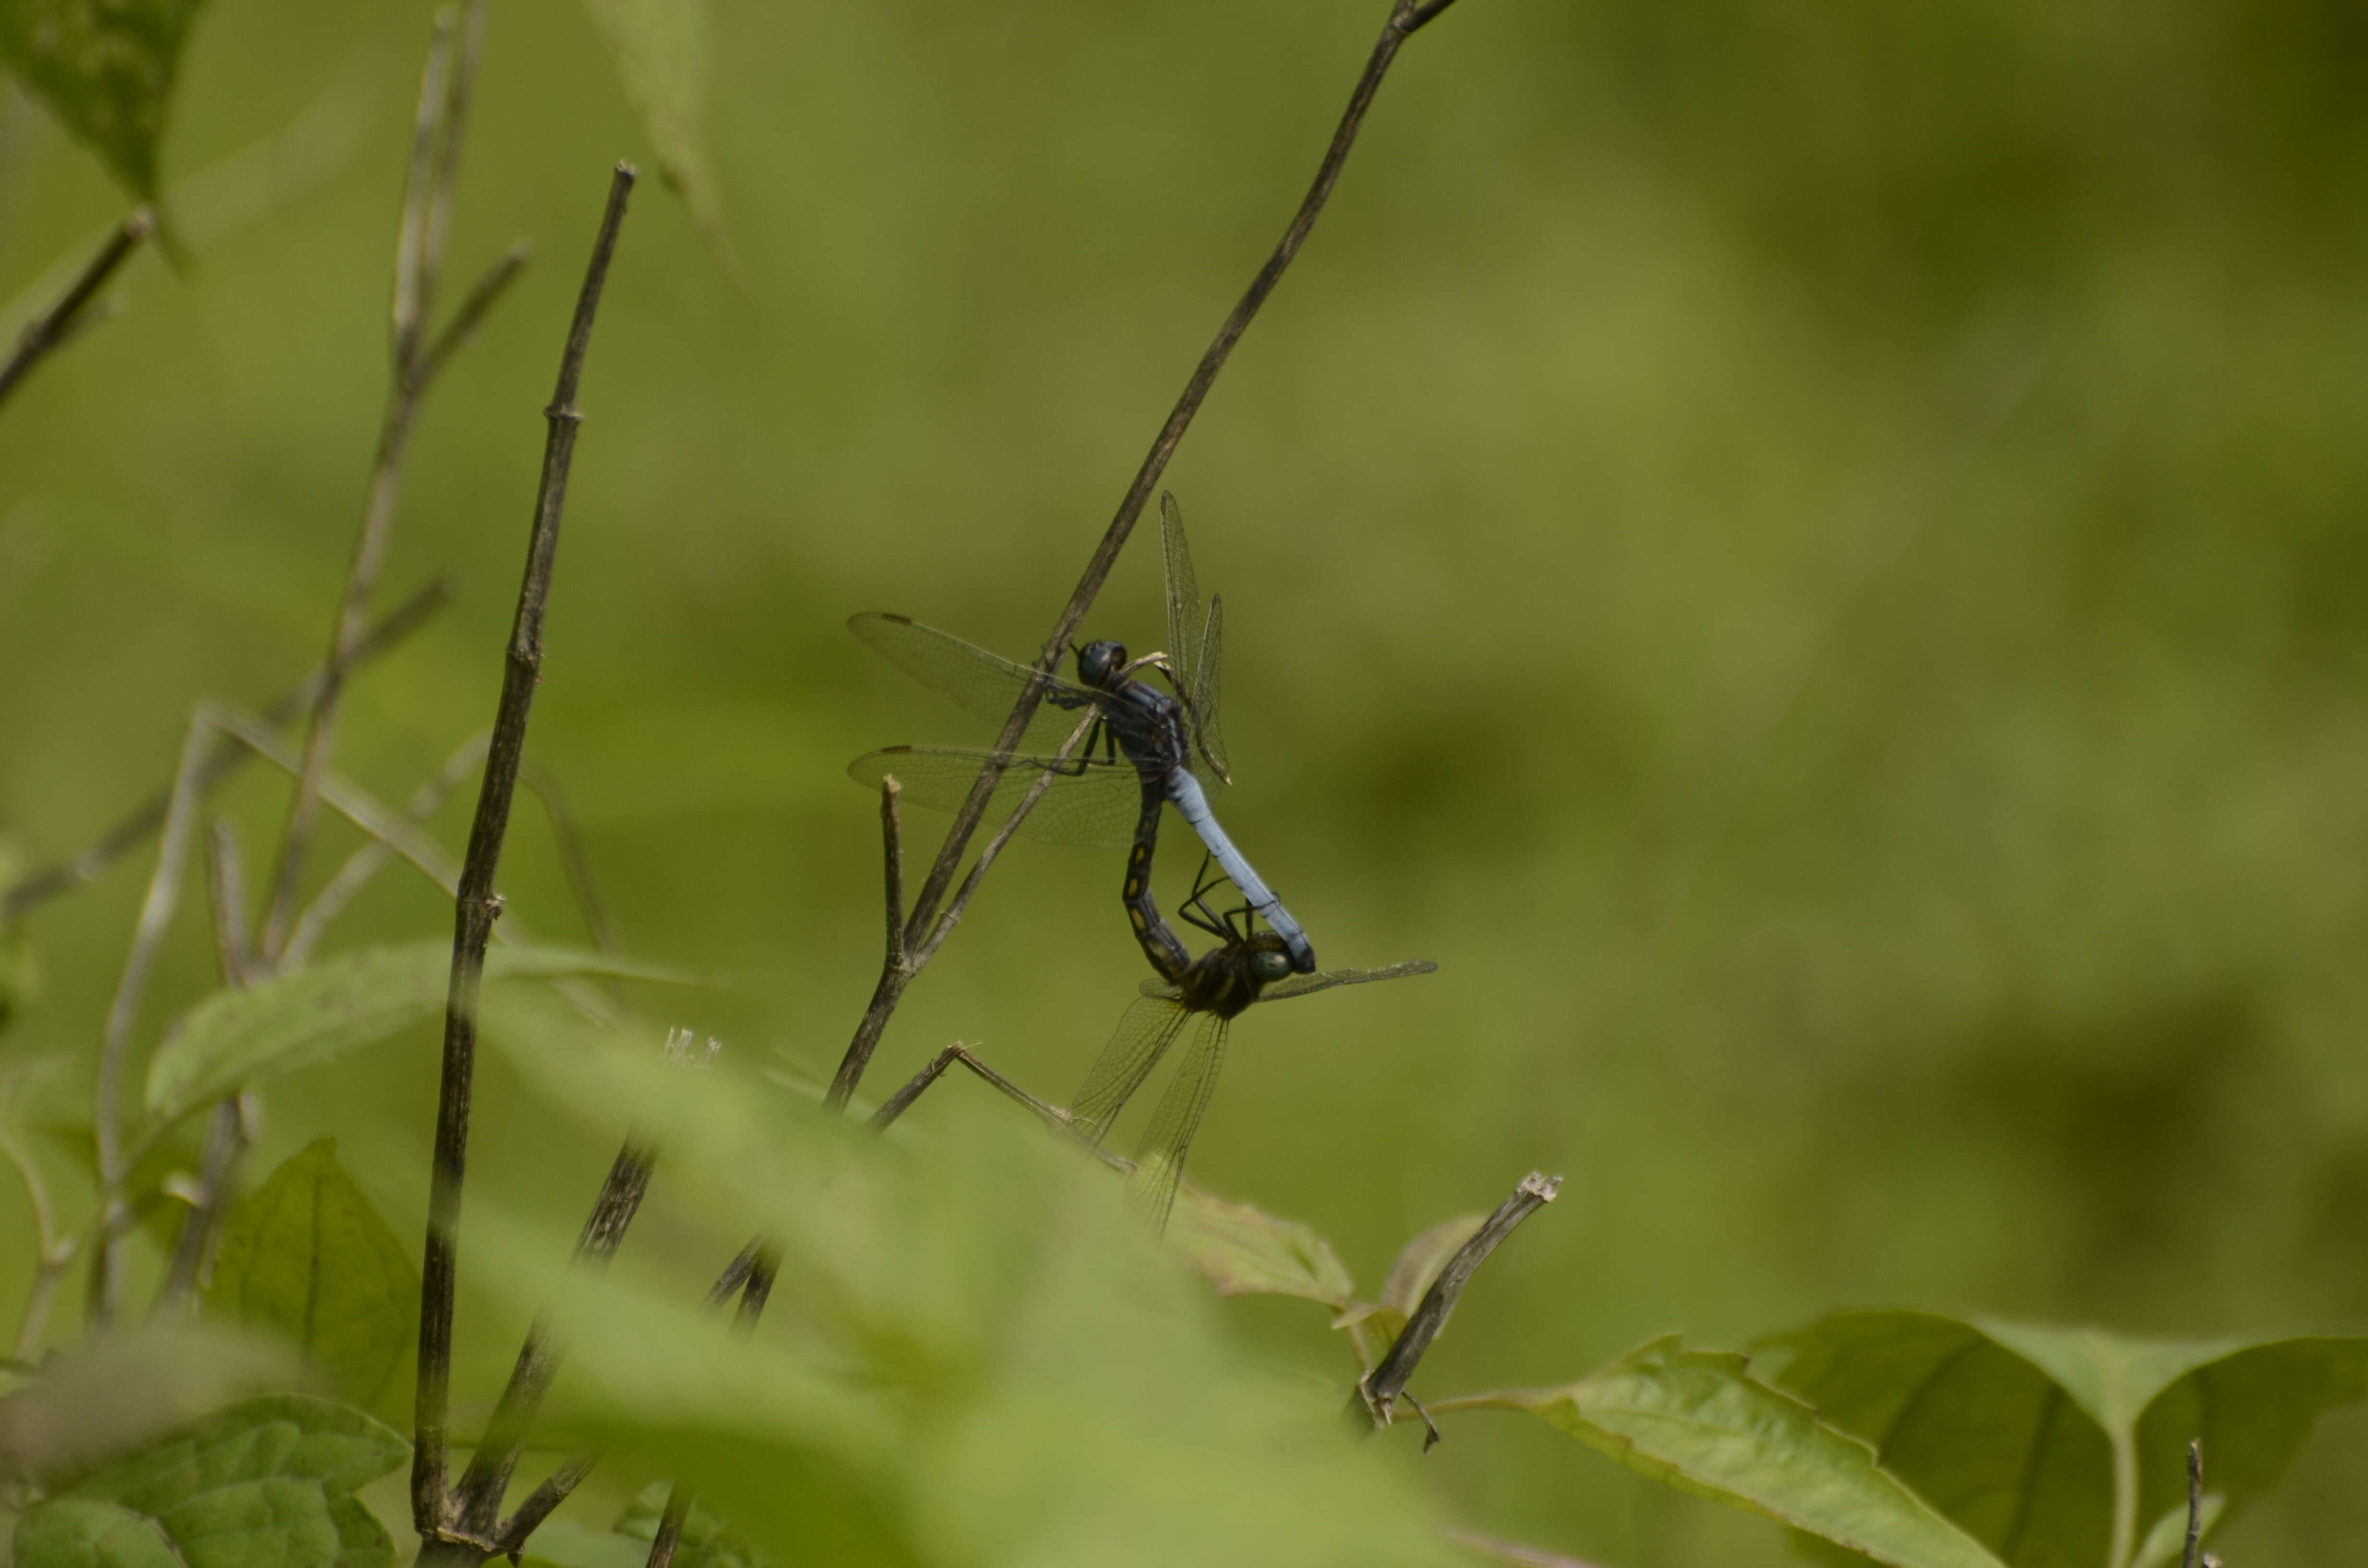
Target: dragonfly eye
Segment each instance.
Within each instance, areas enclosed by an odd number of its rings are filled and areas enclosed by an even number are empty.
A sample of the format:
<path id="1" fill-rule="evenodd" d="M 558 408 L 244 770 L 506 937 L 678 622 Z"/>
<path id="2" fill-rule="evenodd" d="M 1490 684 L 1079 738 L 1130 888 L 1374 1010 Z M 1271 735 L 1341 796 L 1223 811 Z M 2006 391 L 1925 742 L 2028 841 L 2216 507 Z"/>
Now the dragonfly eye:
<path id="1" fill-rule="evenodd" d="M 1088 687 L 1099 687 L 1127 663 L 1126 650 L 1121 644 L 1108 640 L 1085 644 L 1077 652 L 1077 667 L 1081 681 Z"/>
<path id="2" fill-rule="evenodd" d="M 1290 960 L 1285 953 L 1271 951 L 1261 951 L 1252 956 L 1249 966 L 1253 977 L 1262 984 L 1281 980 L 1291 972 Z"/>

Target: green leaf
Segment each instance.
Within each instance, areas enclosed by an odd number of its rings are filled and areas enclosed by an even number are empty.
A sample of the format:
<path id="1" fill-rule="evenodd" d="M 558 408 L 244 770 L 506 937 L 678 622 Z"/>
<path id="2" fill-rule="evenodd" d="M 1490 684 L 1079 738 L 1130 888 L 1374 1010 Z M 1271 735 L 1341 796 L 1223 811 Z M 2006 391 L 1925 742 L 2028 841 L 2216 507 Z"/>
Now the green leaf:
<path id="1" fill-rule="evenodd" d="M 393 1543 L 384 1528 L 352 1493 L 404 1462 L 408 1447 L 397 1434 L 361 1412 L 307 1396 L 278 1393 L 244 1401 L 135 1455 L 86 1476 L 28 1511 L 17 1523 L 14 1546 L 17 1568 L 386 1568 L 393 1560 Z"/>
<path id="2" fill-rule="evenodd" d="M 2368 1397 L 2368 1338 L 2307 1336 L 2262 1342 L 2162 1342 L 1908 1312 L 1841 1312 L 1767 1343 L 1793 1354 L 1776 1381 L 1811 1402 L 1830 1423 L 1879 1444 L 1883 1462 L 2015 1568 L 2129 1563 L 2139 1555 L 2138 1525 L 2184 1511 L 2186 1443 L 2203 1439 L 2207 1486 L 2230 1518 L 2277 1483 L 2323 1411 Z"/>
<path id="3" fill-rule="evenodd" d="M 206 1310 L 287 1340 L 340 1397 L 374 1408 L 416 1346 L 419 1277 L 406 1248 L 336 1161 L 335 1139 L 323 1139 L 283 1163 L 259 1188 L 232 1210 L 222 1233 Z"/>
<path id="4" fill-rule="evenodd" d="M 702 1228 L 598 1278 L 568 1266 L 568 1239 L 505 1214 L 492 1199 L 470 1210 L 472 1275 L 520 1312 L 545 1308 L 570 1357 L 537 1432 L 604 1451 L 620 1473 L 695 1477 L 700 1501 L 749 1542 L 786 1562 L 970 1563 L 1082 1568 L 1144 1560 L 1146 1540 L 1162 1562 L 1356 1562 L 1370 1568 L 1451 1562 L 1408 1455 L 1341 1439 L 1339 1391 L 1284 1377 L 1241 1349 L 1216 1321 L 1209 1287 L 1131 1218 L 1112 1173 L 1001 1102 L 947 1100 L 924 1138 L 877 1140 L 800 1097 L 770 1089 L 731 1051 L 704 1072 L 668 1068 L 651 1037 L 604 1044 L 579 1027 L 547 1032 L 519 1018 L 493 1038 L 521 1057 L 521 1079 L 555 1113 L 613 1140 L 624 1116 L 660 1151 L 675 1223 Z M 759 1232 L 780 1248 L 780 1267 L 763 1324 L 746 1335 L 696 1304 L 721 1260 Z"/>
<path id="5" fill-rule="evenodd" d="M 1305 1224 L 1278 1218 L 1253 1207 L 1218 1199 L 1188 1185 L 1181 1187 L 1164 1236 L 1193 1269 L 1216 1287 L 1218 1295 L 1273 1294 L 1301 1297 L 1342 1309 L 1350 1304 L 1354 1281 L 1328 1244 Z"/>
<path id="6" fill-rule="evenodd" d="M 613 57 L 622 87 L 654 150 L 662 178 L 683 199 L 696 226 L 711 244 L 722 246 L 722 204 L 706 152 L 702 121 L 710 49 L 709 0 L 585 0 Z"/>
<path id="7" fill-rule="evenodd" d="M 0 5 L 0 54 L 48 105 L 71 133 L 96 151 L 120 182 L 142 201 L 154 199 L 157 189 L 156 154 L 181 50 L 201 0 L 7 0 Z"/>
<path id="8" fill-rule="evenodd" d="M 281 1346 L 210 1325 L 166 1322 L 94 1336 L 41 1362 L 36 1373 L 0 1399 L 0 1483 L 24 1481 L 51 1488 L 148 1448 L 165 1434 L 179 1430 L 234 1400 L 270 1388 L 285 1388 L 297 1373 Z"/>
<path id="9" fill-rule="evenodd" d="M 1821 1422 L 1807 1406 L 1748 1376 L 1743 1356 L 1688 1350 L 1671 1335 L 1645 1345 L 1602 1370 L 1571 1385 L 1434 1402 L 1433 1412 L 1482 1405 L 1530 1411 L 1641 1474 L 1690 1493 L 1761 1514 L 1897 1568 L 1997 1568 L 1997 1558 L 1883 1468 L 1869 1446 Z"/>
<path id="10" fill-rule="evenodd" d="M 452 960 L 449 942 L 431 940 L 358 950 L 246 991 L 220 991 L 188 1009 L 150 1062 L 144 1102 L 151 1123 L 169 1122 L 229 1093 L 366 1046 L 442 1010 Z M 666 980 L 681 978 L 586 952 L 562 949 L 496 947 L 487 953 L 484 979 L 600 976 Z"/>
<path id="11" fill-rule="evenodd" d="M 677 1568 L 774 1568 L 775 1561 L 695 1501 L 686 1516 L 674 1562 Z M 673 1483 L 661 1481 L 643 1489 L 621 1514 L 615 1528 L 620 1534 L 643 1545 L 655 1540 Z"/>

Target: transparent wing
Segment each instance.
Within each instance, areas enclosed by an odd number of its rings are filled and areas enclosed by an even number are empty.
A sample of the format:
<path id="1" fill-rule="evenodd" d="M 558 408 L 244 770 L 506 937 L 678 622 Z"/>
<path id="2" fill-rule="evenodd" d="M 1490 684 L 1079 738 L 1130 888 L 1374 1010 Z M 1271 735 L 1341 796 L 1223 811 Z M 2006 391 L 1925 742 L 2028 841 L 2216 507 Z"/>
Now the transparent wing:
<path id="1" fill-rule="evenodd" d="M 1205 758 L 1219 778 L 1229 783 L 1230 774 L 1216 731 L 1217 678 L 1215 637 L 1220 629 L 1220 614 L 1214 602 L 1204 615 L 1178 506 L 1172 494 L 1163 492 L 1161 498 L 1162 539 L 1167 586 L 1167 606 L 1171 668 L 1178 692 L 1190 711 Z"/>
<path id="2" fill-rule="evenodd" d="M 1188 699 L 1196 696 L 1204 624 L 1195 574 L 1178 503 L 1171 493 L 1161 493 L 1162 541 L 1166 578 L 1168 651 L 1179 684 Z"/>
<path id="3" fill-rule="evenodd" d="M 1209 605 L 1205 634 L 1200 654 L 1200 675 L 1196 677 L 1193 709 L 1198 723 L 1197 738 L 1202 756 L 1220 779 L 1228 784 L 1232 782 L 1229 764 L 1219 732 L 1218 718 L 1221 681 L 1222 597 L 1213 595 Z"/>
<path id="4" fill-rule="evenodd" d="M 1136 1155 L 1136 1168 L 1128 1184 L 1128 1202 L 1156 1232 L 1163 1230 L 1178 1184 L 1188 1151 L 1215 1086 L 1222 1066 L 1228 1026 L 1227 1021 L 1214 1014 L 1203 1014 L 1191 1046 L 1156 1108 Z"/>
<path id="5" fill-rule="evenodd" d="M 1129 764 L 1087 763 L 1040 756 L 1009 756 L 995 787 L 985 820 L 990 829 L 1000 825 L 1050 768 L 1054 775 L 1019 829 L 1020 835 L 1042 842 L 1114 847 L 1131 845 L 1141 807 L 1140 777 Z M 883 775 L 895 776 L 905 801 L 934 810 L 954 812 L 967 798 L 983 766 L 997 754 L 977 749 L 900 746 L 866 754 L 850 764 L 847 772 L 856 782 L 876 791 Z"/>
<path id="6" fill-rule="evenodd" d="M 1189 1015 L 1178 1002 L 1147 996 L 1131 1005 L 1069 1107 L 1074 1121 L 1097 1144 L 1102 1140 L 1123 1108 L 1168 1050 Z"/>
<path id="7" fill-rule="evenodd" d="M 998 725 L 1008 718 L 1033 673 L 1031 668 L 901 616 L 868 612 L 849 618 L 849 631 L 913 678 L 974 715 Z M 1048 680 L 1045 697 L 1014 749 L 1045 753 L 1058 752 L 1083 712 L 1099 706 L 1101 698 L 1090 689 L 1055 676 Z"/>
<path id="8" fill-rule="evenodd" d="M 1258 998 L 1261 1003 L 1289 999 L 1337 987 L 1406 977 L 1436 971 L 1437 964 L 1430 960 L 1409 960 L 1374 969 L 1341 969 L 1290 977 L 1265 986 Z"/>

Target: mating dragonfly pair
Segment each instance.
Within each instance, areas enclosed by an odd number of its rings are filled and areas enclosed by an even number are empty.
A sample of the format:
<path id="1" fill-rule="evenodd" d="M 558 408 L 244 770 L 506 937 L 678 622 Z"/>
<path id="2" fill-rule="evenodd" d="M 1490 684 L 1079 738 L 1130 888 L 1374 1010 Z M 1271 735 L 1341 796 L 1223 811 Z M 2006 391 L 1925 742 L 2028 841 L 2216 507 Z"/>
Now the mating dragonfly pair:
<path id="1" fill-rule="evenodd" d="M 1124 1016 L 1069 1108 L 1074 1126 L 1097 1143 L 1194 1018 L 1200 1020 L 1190 1049 L 1155 1112 L 1137 1155 L 1129 1196 L 1156 1228 L 1164 1224 L 1191 1142 L 1221 1068 L 1231 1020 L 1254 1004 L 1432 971 L 1429 961 L 1317 972 L 1310 939 L 1221 826 L 1208 801 L 1208 784 L 1232 781 L 1218 725 L 1223 602 L 1213 597 L 1203 612 L 1177 503 L 1161 495 L 1169 649 L 1132 660 L 1121 643 L 1097 641 L 1077 648 L 1076 683 L 1046 675 L 902 617 L 870 613 L 851 618 L 849 630 L 907 674 L 983 719 L 1005 720 L 1034 682 L 1043 700 L 1012 752 L 903 745 L 868 754 L 849 766 L 850 777 L 871 788 L 893 774 L 908 801 L 943 811 L 958 810 L 985 770 L 996 773 L 988 811 L 1007 815 L 1035 801 L 1017 831 L 1042 841 L 1129 848 L 1121 897 L 1137 941 L 1157 976 Z M 1201 873 L 1178 913 L 1219 944 L 1196 958 L 1161 914 L 1149 886 L 1164 808 L 1170 805 L 1192 826 L 1206 851 Z M 1212 905 L 1212 865 L 1242 895 L 1240 907 L 1222 912 Z M 1169 686 L 1166 692 L 1137 675 L 1155 670 Z"/>

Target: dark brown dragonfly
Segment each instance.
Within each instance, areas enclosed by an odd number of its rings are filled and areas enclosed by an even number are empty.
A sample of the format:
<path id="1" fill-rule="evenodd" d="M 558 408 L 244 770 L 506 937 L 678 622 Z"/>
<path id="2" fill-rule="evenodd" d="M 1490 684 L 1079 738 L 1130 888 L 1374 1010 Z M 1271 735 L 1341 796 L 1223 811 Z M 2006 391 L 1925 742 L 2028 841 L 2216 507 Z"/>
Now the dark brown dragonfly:
<path id="1" fill-rule="evenodd" d="M 1206 886 L 1198 886 L 1183 908 L 1188 919 L 1224 938 L 1172 980 L 1146 980 L 1091 1069 L 1068 1111 L 1075 1130 L 1099 1145 L 1123 1108 L 1190 1028 L 1190 1042 L 1140 1142 L 1129 1185 L 1129 1201 L 1156 1231 L 1165 1228 L 1188 1153 L 1218 1080 L 1233 1019 L 1255 1005 L 1290 999 L 1338 987 L 1433 972 L 1436 963 L 1417 960 L 1373 969 L 1342 969 L 1294 975 L 1284 938 L 1269 931 L 1251 931 L 1245 910 L 1211 920 L 1205 902 Z"/>

